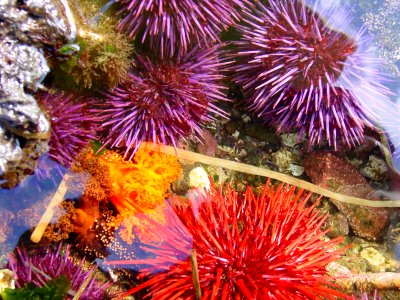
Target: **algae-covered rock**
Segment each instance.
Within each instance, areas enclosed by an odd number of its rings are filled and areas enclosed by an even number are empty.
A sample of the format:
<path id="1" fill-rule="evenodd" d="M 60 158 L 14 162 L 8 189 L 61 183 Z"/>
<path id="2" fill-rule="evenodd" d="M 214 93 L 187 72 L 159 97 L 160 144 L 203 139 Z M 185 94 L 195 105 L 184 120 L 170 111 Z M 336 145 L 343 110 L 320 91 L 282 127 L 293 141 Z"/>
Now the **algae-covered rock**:
<path id="1" fill-rule="evenodd" d="M 330 230 L 327 234 L 327 236 L 331 238 L 335 238 L 340 236 L 344 236 L 348 235 L 349 231 L 349 224 L 346 216 L 341 213 L 335 213 L 329 215 L 326 221 L 325 227 L 330 228 Z"/>
<path id="2" fill-rule="evenodd" d="M 328 152 L 322 152 L 318 153 L 311 153 L 305 157 L 304 165 L 306 172 L 315 184 L 334 191 L 340 193 L 361 198 L 369 198 L 374 193 L 374 189 L 370 186 L 364 177 L 346 160 Z M 342 214 L 346 216 L 355 235 L 370 240 L 376 240 L 382 237 L 385 228 L 387 227 L 389 219 L 389 211 L 385 208 L 378 208 L 349 204 L 331 199 L 331 200 L 337 207 Z"/>

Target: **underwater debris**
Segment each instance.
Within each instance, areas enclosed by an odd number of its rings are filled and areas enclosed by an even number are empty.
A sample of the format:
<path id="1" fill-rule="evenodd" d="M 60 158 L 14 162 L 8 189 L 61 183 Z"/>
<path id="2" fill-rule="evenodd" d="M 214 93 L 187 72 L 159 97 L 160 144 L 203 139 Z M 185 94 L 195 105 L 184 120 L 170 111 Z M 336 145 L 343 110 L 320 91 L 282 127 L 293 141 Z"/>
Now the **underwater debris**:
<path id="1" fill-rule="evenodd" d="M 48 121 L 39 108 L 34 98 L 28 93 L 36 90 L 46 75 L 49 69 L 44 56 L 39 48 L 48 45 L 55 47 L 75 38 L 74 25 L 67 2 L 59 0 L 27 1 L 5 0 L 0 5 L 0 15 L 2 22 L 0 29 L 0 77 L 1 81 L 0 88 L 1 93 L 0 102 L 0 176 L 6 174 L 5 176 L 14 180 L 9 186 L 16 185 L 23 173 L 33 169 L 32 164 L 29 160 L 35 159 L 46 151 L 45 143 L 41 141 L 49 138 L 50 125 Z M 23 150 L 27 147 L 37 152 L 28 156 Z"/>
<path id="2" fill-rule="evenodd" d="M 198 153 L 169 146 L 162 146 L 161 151 L 167 154 L 175 155 L 180 159 L 190 162 L 199 162 L 213 166 L 230 170 L 274 179 L 309 191 L 345 203 L 359 205 L 370 207 L 382 207 L 380 208 L 400 207 L 400 201 L 394 200 L 377 201 L 365 199 L 334 192 L 326 188 L 323 188 L 308 181 L 303 180 L 264 168 L 225 159 L 203 155 Z M 142 146 L 152 149 L 155 146 L 150 143 L 142 143 Z"/>
<path id="3" fill-rule="evenodd" d="M 8 238 L 13 231 L 13 229 L 11 225 L 10 227 L 11 222 L 15 219 L 15 214 L 11 211 L 3 207 L 2 206 L 0 213 L 0 218 L 2 221 L 2 223 L 0 227 L 0 243 L 5 243 Z"/>
<path id="4" fill-rule="evenodd" d="M 322 216 L 314 209 L 316 204 L 306 207 L 306 203 L 312 195 L 281 184 L 276 189 L 267 182 L 261 195 L 257 198 L 249 187 L 245 193 L 239 195 L 229 187 L 217 191 L 215 187 L 186 200 L 176 197 L 170 199 L 167 222 L 165 226 L 155 223 L 148 229 L 157 234 L 162 242 L 144 244 L 143 248 L 151 254 L 147 259 L 106 261 L 107 265 L 131 268 L 134 267 L 140 271 L 138 278 L 147 280 L 120 296 L 119 299 L 147 288 L 145 298 L 162 299 L 174 296 L 184 299 L 193 299 L 195 295 L 193 284 L 192 269 L 189 254 L 193 248 L 196 252 L 200 285 L 204 299 L 219 299 L 237 297 L 249 299 L 272 299 L 292 297 L 298 299 L 307 299 L 319 296 L 329 299 L 346 296 L 334 289 L 325 269 L 327 264 L 339 258 L 346 249 L 339 250 L 334 248 L 344 239 L 340 237 L 332 240 L 321 239 L 327 232 L 320 230 L 328 215 Z"/>
<path id="5" fill-rule="evenodd" d="M 48 225 L 51 221 L 54 215 L 54 210 L 60 207 L 60 205 L 64 199 L 64 197 L 67 192 L 68 187 L 66 182 L 69 175 L 66 175 L 63 179 L 58 187 L 56 192 L 52 195 L 50 203 L 47 206 L 45 211 L 41 217 L 35 228 L 32 233 L 30 238 L 32 242 L 37 243 L 40 241 Z"/>
<path id="6" fill-rule="evenodd" d="M 377 43 L 379 53 L 389 64 L 385 65 L 385 68 L 389 69 L 390 73 L 394 75 L 400 76 L 400 33 L 397 26 L 400 22 L 400 13 L 399 15 L 400 6 L 398 0 L 384 0 L 377 3 L 382 4 L 378 10 L 369 10 L 363 17 L 365 24 L 369 31 L 379 39 L 379 43 Z"/>
<path id="7" fill-rule="evenodd" d="M 370 273 L 363 273 L 357 274 L 342 266 L 334 262 L 328 265 L 329 273 L 336 277 L 335 282 L 343 288 L 357 294 L 356 290 L 360 291 L 357 296 L 354 296 L 350 299 L 356 300 L 354 299 L 366 300 L 371 299 L 375 300 L 386 299 L 395 299 L 399 298 L 400 282 L 400 273 L 394 272 Z M 374 295 L 369 299 L 368 295 Z M 367 293 L 368 290 L 372 293 Z"/>

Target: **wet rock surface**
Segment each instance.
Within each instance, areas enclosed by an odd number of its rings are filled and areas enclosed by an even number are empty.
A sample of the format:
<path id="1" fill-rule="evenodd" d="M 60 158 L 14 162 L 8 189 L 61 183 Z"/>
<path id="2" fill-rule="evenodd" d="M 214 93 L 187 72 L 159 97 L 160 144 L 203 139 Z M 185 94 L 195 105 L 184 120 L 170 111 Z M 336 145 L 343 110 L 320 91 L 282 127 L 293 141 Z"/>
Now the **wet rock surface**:
<path id="1" fill-rule="evenodd" d="M 28 146 L 30 150 L 34 149 L 38 151 L 33 157 L 37 157 L 45 151 L 47 147 L 35 147 L 36 142 L 43 145 L 42 140 L 47 140 L 50 135 L 50 125 L 45 115 L 40 109 L 31 93 L 37 90 L 41 82 L 49 71 L 48 65 L 41 49 L 45 45 L 57 46 L 68 42 L 75 38 L 75 30 L 67 2 L 60 0 L 55 1 L 45 0 L 31 0 L 27 1 L 5 0 L 0 2 L 0 176 L 19 178 L 15 173 L 22 173 L 16 169 L 26 169 L 26 165 L 31 165 L 23 160 L 31 158 L 24 154 L 24 147 Z M 16 183 L 9 184 L 10 188 Z M 20 163 L 25 164 L 21 168 Z"/>
<path id="2" fill-rule="evenodd" d="M 304 165 L 307 174 L 315 184 L 339 193 L 362 198 L 371 199 L 374 190 L 360 173 L 348 162 L 344 159 L 337 156 L 329 152 L 322 152 L 318 153 L 312 153 L 305 157 L 305 161 Z M 349 204 L 333 200 L 331 200 L 342 214 L 346 216 L 350 226 L 356 236 L 369 240 L 376 240 L 380 238 L 388 224 L 389 218 L 389 210 L 385 208 L 376 208 Z"/>

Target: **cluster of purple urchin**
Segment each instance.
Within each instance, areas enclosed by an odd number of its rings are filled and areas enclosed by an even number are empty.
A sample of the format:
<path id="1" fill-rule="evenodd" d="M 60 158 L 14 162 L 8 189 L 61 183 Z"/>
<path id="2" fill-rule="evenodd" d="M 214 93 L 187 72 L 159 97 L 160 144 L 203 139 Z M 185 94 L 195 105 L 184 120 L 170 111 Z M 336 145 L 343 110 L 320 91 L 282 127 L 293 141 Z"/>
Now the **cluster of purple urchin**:
<path id="1" fill-rule="evenodd" d="M 192 135 L 198 136 L 202 134 L 201 128 L 204 123 L 213 119 L 213 115 L 226 117 L 226 113 L 216 106 L 216 101 L 227 101 L 223 84 L 221 72 L 229 62 L 222 54 L 222 45 L 219 41 L 219 34 L 237 21 L 240 16 L 236 8 L 243 8 L 247 0 L 209 0 L 205 1 L 191 0 L 178 1 L 170 0 L 147 0 L 145 1 L 119 1 L 120 13 L 124 16 L 116 28 L 129 33 L 130 38 L 135 38 L 146 44 L 145 48 L 151 50 L 134 53 L 135 65 L 124 80 L 114 88 L 101 92 L 101 97 L 72 101 L 71 95 L 63 94 L 49 95 L 44 98 L 43 105 L 52 121 L 53 132 L 50 144 L 53 158 L 65 165 L 69 165 L 76 154 L 75 148 L 82 148 L 89 139 L 98 138 L 107 147 L 125 148 L 125 157 L 131 158 L 143 140 L 178 146 L 180 140 Z M 87 121 L 100 122 L 95 137 L 92 130 L 85 135 L 80 134 L 87 128 Z M 86 113 L 76 114 L 84 108 Z M 85 108 L 90 104 L 90 109 Z"/>
<path id="2" fill-rule="evenodd" d="M 136 65 L 124 81 L 111 90 L 101 92 L 104 96 L 91 102 L 97 108 L 89 110 L 91 117 L 82 116 L 80 121 L 100 120 L 98 136 L 106 147 L 124 147 L 126 157 L 131 158 L 142 141 L 150 141 L 179 146 L 179 141 L 193 134 L 201 135 L 201 125 L 213 119 L 212 114 L 222 116 L 226 115 L 217 105 L 217 101 L 226 101 L 221 71 L 229 70 L 233 81 L 241 86 L 248 108 L 280 132 L 298 131 L 301 137 L 308 136 L 310 146 L 326 141 L 336 149 L 338 139 L 350 146 L 358 145 L 363 139 L 365 127 L 373 127 L 373 109 L 367 101 L 373 98 L 374 103 L 387 101 L 389 92 L 384 85 L 385 77 L 379 70 L 379 62 L 372 53 L 369 38 L 363 29 L 346 35 L 346 26 L 350 28 L 350 17 L 345 9 L 334 6 L 324 6 L 324 1 L 298 0 L 266 1 L 264 5 L 258 1 L 238 0 L 183 0 L 179 2 L 172 0 L 119 0 L 121 19 L 116 28 L 147 45 L 148 52 L 135 54 Z M 242 35 L 239 41 L 234 41 L 237 51 L 233 56 L 236 62 L 221 57 L 222 50 L 219 34 L 233 24 Z M 84 139 L 79 131 L 71 131 L 71 135 L 62 134 L 71 141 L 64 144 L 65 150 L 53 152 L 63 154 L 75 153 L 73 147 L 81 146 Z M 236 24 L 239 19 L 243 19 L 243 24 Z M 54 121 L 54 129 L 60 127 Z M 64 149 L 59 144 L 55 148 Z M 65 116 L 70 114 L 68 109 Z"/>

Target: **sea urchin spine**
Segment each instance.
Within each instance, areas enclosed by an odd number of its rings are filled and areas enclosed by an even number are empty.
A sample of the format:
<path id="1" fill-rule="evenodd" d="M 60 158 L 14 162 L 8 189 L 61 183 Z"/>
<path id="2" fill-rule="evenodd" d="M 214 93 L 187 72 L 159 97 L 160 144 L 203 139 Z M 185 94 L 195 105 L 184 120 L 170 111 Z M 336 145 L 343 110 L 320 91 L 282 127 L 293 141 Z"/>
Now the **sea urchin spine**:
<path id="1" fill-rule="evenodd" d="M 104 134 L 103 142 L 106 146 L 117 147 L 126 147 L 125 158 L 132 149 L 130 159 L 142 141 L 160 142 L 166 144 L 179 145 L 179 139 L 187 137 L 193 133 L 201 136 L 201 125 L 213 119 L 209 112 L 224 117 L 225 113 L 214 104 L 217 101 L 227 101 L 224 92 L 224 88 L 220 82 L 223 77 L 218 70 L 229 62 L 219 59 L 219 45 L 208 49 L 200 49 L 196 47 L 183 57 L 155 62 L 148 57 L 138 56 L 138 68 L 128 76 L 127 80 L 115 88 L 106 93 L 106 99 L 101 103 L 98 111 L 102 119 L 102 127 Z"/>
<path id="2" fill-rule="evenodd" d="M 29 256 L 24 248 L 17 248 L 15 255 L 9 255 L 9 262 L 7 267 L 12 270 L 16 277 L 16 287 L 20 288 L 29 283 L 42 288 L 48 280 L 64 275 L 71 281 L 71 289 L 76 292 L 90 275 L 94 271 L 94 267 L 89 271 L 85 271 L 83 266 L 85 262 L 83 259 L 80 264 L 76 264 L 70 255 L 70 245 L 66 246 L 64 253 L 61 243 L 55 248 L 44 248 L 42 253 Z M 85 300 L 96 299 L 110 299 L 107 289 L 111 283 L 101 284 L 92 277 L 79 299 Z"/>
<path id="3" fill-rule="evenodd" d="M 210 191 L 201 191 L 197 194 L 192 194 L 189 206 L 187 201 L 176 197 L 172 199 L 166 225 L 155 225 L 153 229 L 159 236 L 162 242 L 144 245 L 143 249 L 151 253 L 149 258 L 140 260 L 110 261 L 106 264 L 138 266 L 145 266 L 140 273 L 139 278 L 149 278 L 145 282 L 127 292 L 122 297 L 148 288 L 146 297 L 154 299 L 167 299 L 171 298 L 193 299 L 195 294 L 193 283 L 192 270 L 189 254 L 192 248 L 196 251 L 200 286 L 205 299 L 314 299 L 319 296 L 329 300 L 346 296 L 335 290 L 325 269 L 327 264 L 337 259 L 346 249 L 334 249 L 343 239 L 337 238 L 329 241 L 323 238 L 326 232 L 320 228 L 327 218 L 314 209 L 316 204 L 310 206 L 306 205 L 311 195 L 284 185 L 275 188 L 267 182 L 261 195 L 257 198 L 249 187 L 243 195 L 239 195 L 229 187 L 224 190 L 217 191 L 214 186 Z"/>
<path id="4" fill-rule="evenodd" d="M 37 93 L 36 98 L 40 107 L 48 116 L 51 122 L 51 132 L 49 156 L 56 161 L 66 167 L 69 167 L 81 150 L 88 145 L 89 140 L 96 140 L 96 129 L 98 125 L 98 120 L 96 116 L 92 114 L 88 103 L 84 101 L 83 97 L 62 92 L 58 92 L 53 94 L 47 93 Z"/>
<path id="5" fill-rule="evenodd" d="M 309 145 L 320 144 L 324 138 L 336 148 L 338 138 L 351 147 L 362 142 L 365 125 L 373 127 L 370 120 L 373 109 L 364 97 L 370 98 L 377 106 L 379 101 L 387 100 L 388 89 L 383 86 L 385 78 L 378 70 L 380 62 L 370 53 L 369 40 L 363 27 L 351 37 L 343 33 L 342 28 L 334 28 L 338 22 L 332 22 L 334 17 L 343 21 L 341 27 L 350 24 L 349 11 L 345 12 L 337 8 L 325 7 L 317 13 L 316 9 L 323 1 L 315 1 L 313 8 L 308 7 L 305 0 L 290 0 L 272 1 L 266 6 L 258 3 L 258 10 L 244 12 L 245 25 L 237 25 L 243 37 L 236 44 L 239 50 L 236 56 L 239 64 L 232 68 L 234 81 L 242 86 L 250 109 L 267 122 L 276 127 L 281 132 L 296 130 L 302 135 L 309 134 Z"/>
<path id="6" fill-rule="evenodd" d="M 193 46 L 192 42 L 202 45 L 210 45 L 219 40 L 219 33 L 238 21 L 239 15 L 235 6 L 243 7 L 246 0 L 209 0 L 205 1 L 195 0 L 118 0 L 122 8 L 120 12 L 124 16 L 117 26 L 117 29 L 128 33 L 130 37 L 134 37 L 140 33 L 142 44 L 148 36 L 150 40 L 150 45 L 155 49 L 159 50 L 163 57 L 165 51 L 168 56 L 173 56 L 177 48 L 182 55 Z"/>

